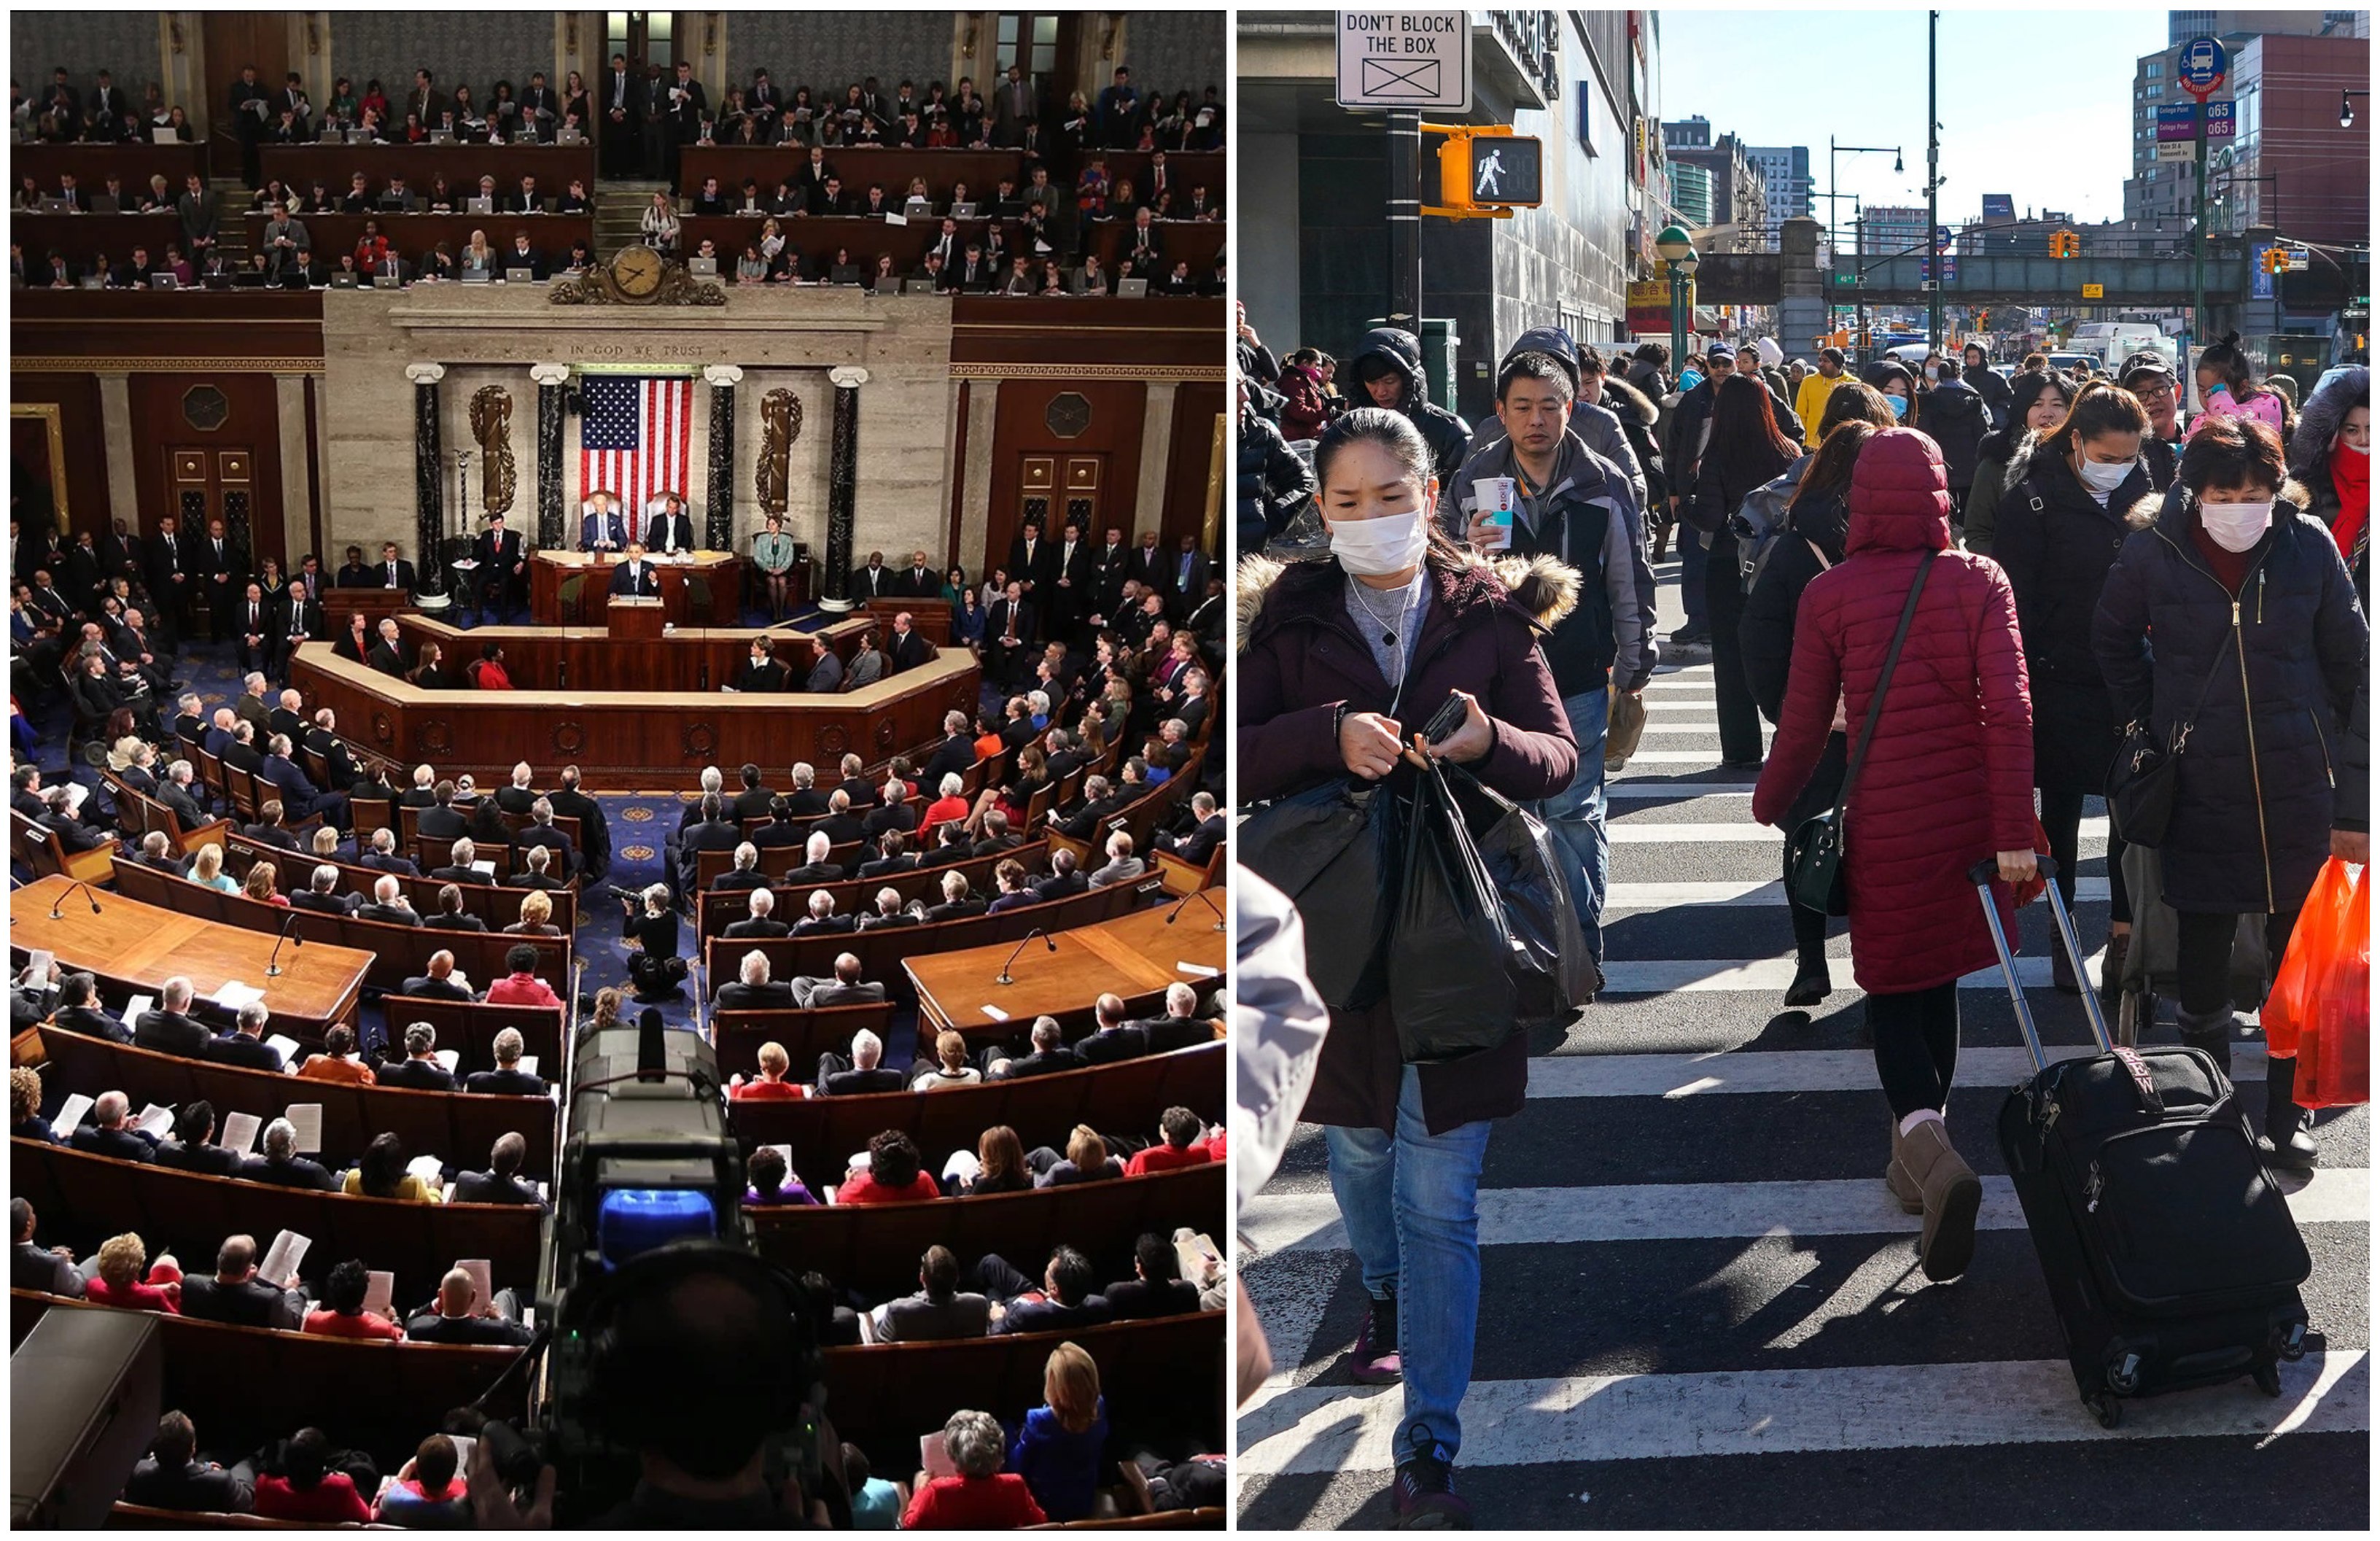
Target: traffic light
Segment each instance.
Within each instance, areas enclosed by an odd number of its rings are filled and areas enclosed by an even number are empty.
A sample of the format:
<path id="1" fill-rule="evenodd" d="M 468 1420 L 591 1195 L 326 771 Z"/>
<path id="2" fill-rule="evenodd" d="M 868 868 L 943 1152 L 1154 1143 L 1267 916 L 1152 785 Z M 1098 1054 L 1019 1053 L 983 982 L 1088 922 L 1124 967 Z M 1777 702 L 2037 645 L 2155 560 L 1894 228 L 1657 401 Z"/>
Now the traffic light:
<path id="1" fill-rule="evenodd" d="M 2055 259 L 2067 259 L 2080 257 L 2080 238 L 2078 234 L 2070 230 L 2061 230 L 2052 233 L 2049 238 L 2049 255 Z"/>
<path id="2" fill-rule="evenodd" d="M 1491 214 L 1515 207 L 1538 207 L 1542 199 L 1542 144 L 1539 139 L 1464 127 L 1448 128 L 1448 139 L 1439 149 L 1439 208 L 1432 212 Z"/>
<path id="3" fill-rule="evenodd" d="M 2291 270 L 2290 259 L 2286 249 L 2272 246 L 2265 250 L 2261 258 L 2262 270 L 2268 274 L 2278 274 Z"/>
<path id="4" fill-rule="evenodd" d="M 1973 329 L 1980 332 L 1988 330 L 1988 322 L 1990 312 L 1988 309 L 1978 310 L 1973 324 Z"/>

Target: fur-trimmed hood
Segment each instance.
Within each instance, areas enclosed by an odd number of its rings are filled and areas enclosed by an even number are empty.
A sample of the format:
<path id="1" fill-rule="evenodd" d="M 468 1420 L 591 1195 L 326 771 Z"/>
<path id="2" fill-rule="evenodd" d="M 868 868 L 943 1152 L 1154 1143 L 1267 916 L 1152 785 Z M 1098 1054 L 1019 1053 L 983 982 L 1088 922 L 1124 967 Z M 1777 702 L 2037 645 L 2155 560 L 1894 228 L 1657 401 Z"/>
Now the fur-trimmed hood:
<path id="1" fill-rule="evenodd" d="M 1511 602 L 1539 626 L 1549 630 L 1571 613 L 1578 602 L 1581 579 L 1575 569 L 1549 556 L 1485 555 L 1459 547 L 1459 565 L 1448 568 L 1435 552 L 1427 564 L 1440 575 L 1439 594 L 1456 602 L 1475 600 Z M 1328 556 L 1293 563 L 1254 553 L 1242 559 L 1235 576 L 1234 598 L 1237 616 L 1236 650 L 1245 651 L 1258 630 L 1267 598 L 1278 588 L 1302 601 L 1315 596 L 1307 592 L 1336 583 L 1340 569 Z"/>
<path id="2" fill-rule="evenodd" d="M 1657 406 L 1638 388 L 1615 374 L 1607 371 L 1602 388 L 1602 405 L 1626 422 L 1632 421 L 1649 432 L 1657 427 L 1658 419 Z"/>
<path id="3" fill-rule="evenodd" d="M 2326 371 L 2307 398 L 2288 446 L 2288 462 L 2293 475 L 2302 478 L 2318 469 L 2326 472 L 2327 456 L 2347 411 L 2359 405 L 2368 405 L 2370 370 L 2358 364 Z"/>

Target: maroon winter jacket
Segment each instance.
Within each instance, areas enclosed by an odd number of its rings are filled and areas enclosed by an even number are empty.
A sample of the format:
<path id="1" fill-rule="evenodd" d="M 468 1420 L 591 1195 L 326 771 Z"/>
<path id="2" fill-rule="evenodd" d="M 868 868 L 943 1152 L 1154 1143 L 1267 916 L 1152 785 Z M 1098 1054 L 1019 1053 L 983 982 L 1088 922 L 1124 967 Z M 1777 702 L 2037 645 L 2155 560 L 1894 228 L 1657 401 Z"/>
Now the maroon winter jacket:
<path id="1" fill-rule="evenodd" d="M 1485 783 L 1517 802 L 1544 798 L 1566 789 L 1576 771 L 1578 754 L 1537 637 L 1576 602 L 1576 572 L 1549 558 L 1463 558 L 1459 565 L 1434 555 L 1427 570 L 1434 585 L 1397 715 L 1409 738 L 1458 688 L 1475 695 L 1494 731 L 1494 747 L 1469 769 Z M 1238 570 L 1241 653 L 1237 673 L 1240 795 L 1249 802 L 1293 794 L 1344 773 L 1335 730 L 1337 708 L 1387 713 L 1395 696 L 1345 611 L 1343 572 L 1334 560 L 1283 564 L 1251 557 Z M 1303 1118 L 1307 1122 L 1394 1132 L 1402 1062 L 1392 1018 L 1383 1005 L 1358 1013 L 1335 1011 Z M 1519 1111 L 1526 1091 L 1526 1038 L 1517 1032 L 1497 1050 L 1419 1069 L 1425 1117 L 1431 1133 Z M 1413 772 L 1401 766 L 1387 784 L 1402 789 Z"/>
<path id="2" fill-rule="evenodd" d="M 2034 847 L 2031 707 L 2012 590 L 2003 571 L 1989 559 L 1951 550 L 1946 473 L 1933 441 L 1912 430 L 1883 430 L 1864 447 L 1852 475 L 1846 561 L 1811 581 L 1800 601 L 1784 714 L 1755 794 L 1754 817 L 1772 825 L 1784 816 L 1814 770 L 1830 730 L 1839 690 L 1856 740 L 1924 549 L 1937 551 L 1845 819 L 1845 865 L 1855 982 L 1870 994 L 1918 991 L 1997 965 L 1967 869 L 1998 851 Z M 2013 942 L 2013 918 L 2005 887 L 1996 886 Z"/>
<path id="3" fill-rule="evenodd" d="M 1293 441 L 1318 439 L 1330 418 L 1329 400 L 1322 387 L 1318 373 L 1307 366 L 1284 366 L 1276 386 L 1287 398 L 1279 421 L 1284 440 Z"/>

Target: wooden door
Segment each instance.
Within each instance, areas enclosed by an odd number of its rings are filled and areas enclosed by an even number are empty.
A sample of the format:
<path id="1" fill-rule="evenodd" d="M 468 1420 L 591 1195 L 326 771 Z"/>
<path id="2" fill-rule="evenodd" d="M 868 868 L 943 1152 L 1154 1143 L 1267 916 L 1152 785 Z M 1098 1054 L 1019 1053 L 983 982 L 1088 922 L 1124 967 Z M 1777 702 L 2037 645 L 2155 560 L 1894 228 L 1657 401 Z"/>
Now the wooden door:
<path id="1" fill-rule="evenodd" d="M 212 520 L 223 520 L 229 537 L 249 552 L 252 564 L 270 555 L 288 569 L 278 512 L 260 507 L 255 455 L 247 445 L 209 444 L 202 446 L 172 446 L 165 450 L 168 501 L 186 537 L 203 538 Z M 143 537 L 155 534 L 154 519 L 147 508 L 142 509 Z"/>
<path id="2" fill-rule="evenodd" d="M 258 82 L 270 93 L 283 89 L 289 66 L 287 13 L 273 11 L 208 11 L 200 13 L 210 117 L 218 138 L 231 133 L 225 109 L 231 86 L 239 79 L 242 66 L 255 65 Z M 310 95 L 318 102 L 327 94 L 328 82 L 306 81 Z"/>
<path id="3" fill-rule="evenodd" d="M 608 71 L 612 54 L 625 54 L 631 70 L 641 72 L 649 63 L 659 63 L 666 77 L 672 76 L 677 55 L 675 25 L 679 12 L 607 12 L 607 41 L 601 67 Z"/>
<path id="4" fill-rule="evenodd" d="M 1003 79 L 1010 64 L 1022 64 L 1028 78 L 1038 84 L 1045 111 L 1054 113 L 1062 108 L 1078 78 L 1082 41 L 1081 16 L 1075 13 L 1041 11 L 1029 13 L 1000 13 L 996 26 L 994 82 Z"/>
<path id="5" fill-rule="evenodd" d="M 1070 519 L 1080 527 L 1086 540 L 1096 545 L 1108 491 L 1109 455 L 1099 453 L 1027 453 L 1019 457 L 1016 483 L 1018 490 L 1011 528 L 1019 537 L 1027 520 L 1038 519 L 1046 540 L 1060 540 Z"/>

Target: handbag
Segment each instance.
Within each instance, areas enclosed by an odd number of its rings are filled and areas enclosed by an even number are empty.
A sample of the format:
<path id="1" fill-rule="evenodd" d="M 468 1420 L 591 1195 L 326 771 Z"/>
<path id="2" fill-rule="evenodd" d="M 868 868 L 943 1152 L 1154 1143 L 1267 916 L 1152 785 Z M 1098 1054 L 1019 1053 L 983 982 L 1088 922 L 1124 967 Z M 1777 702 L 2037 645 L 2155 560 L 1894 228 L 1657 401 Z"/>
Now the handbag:
<path id="1" fill-rule="evenodd" d="M 1506 1041 L 1519 1025 L 1521 1001 L 1512 976 L 1514 944 L 1496 889 L 1442 770 L 1434 760 L 1415 781 L 1392 936 L 1386 961 L 1388 998 L 1405 1064 L 1443 1063 L 1494 1050 Z"/>
<path id="2" fill-rule="evenodd" d="M 1848 897 L 1841 870 L 1845 808 L 1857 781 L 1936 552 L 1930 549 L 1922 555 L 1906 599 L 1876 687 L 1848 762 L 1843 781 L 1831 810 L 1805 820 L 1788 839 L 1788 861 L 1791 900 L 1805 908 L 1834 916 L 1849 915 Z"/>
<path id="3" fill-rule="evenodd" d="M 1378 992 L 1372 965 L 1384 939 L 1394 901 L 1394 798 L 1379 786 L 1341 777 L 1257 808 L 1235 833 L 1239 864 L 1273 883 L 1296 905 L 1305 930 L 1308 977 L 1326 1005 L 1342 1010 L 1358 1010 Z"/>
<path id="4" fill-rule="evenodd" d="M 1605 982 L 1586 940 L 1553 834 L 1540 818 L 1484 784 L 1463 765 L 1448 762 L 1441 765 L 1455 803 L 1466 819 L 1513 945 L 1507 960 L 1524 1018 L 1564 1020 L 1593 999 Z"/>
<path id="5" fill-rule="evenodd" d="M 2145 722 L 2137 720 L 2125 725 L 2123 742 L 2108 771 L 2105 794 L 2112 828 L 2128 844 L 2155 849 L 2166 837 L 2178 793 L 2178 762 L 2209 695 L 2221 661 L 2237 637 L 2236 630 L 2224 637 L 2189 716 L 2171 724 L 2164 743 L 2159 744 Z"/>

